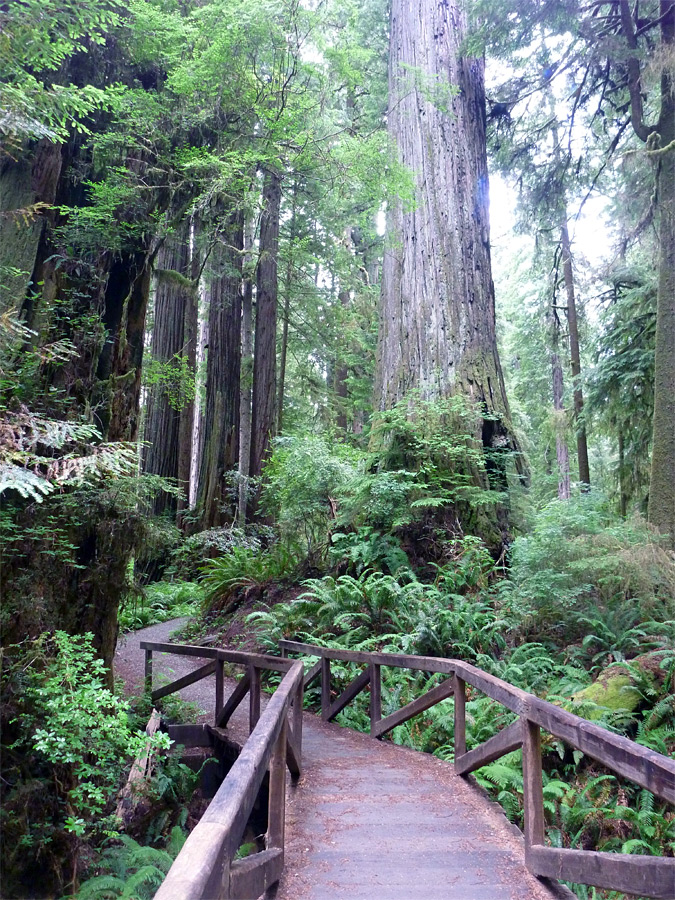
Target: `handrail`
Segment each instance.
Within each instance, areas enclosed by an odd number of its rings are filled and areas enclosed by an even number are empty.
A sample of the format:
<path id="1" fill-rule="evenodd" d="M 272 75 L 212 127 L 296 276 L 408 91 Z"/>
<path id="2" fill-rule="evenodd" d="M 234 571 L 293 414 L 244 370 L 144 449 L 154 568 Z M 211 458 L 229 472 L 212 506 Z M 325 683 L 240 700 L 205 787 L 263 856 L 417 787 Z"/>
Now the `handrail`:
<path id="1" fill-rule="evenodd" d="M 444 699 L 454 695 L 455 771 L 463 776 L 515 749 L 523 748 L 523 789 L 526 865 L 533 874 L 664 900 L 675 899 L 675 858 L 625 855 L 595 851 L 554 848 L 545 845 L 545 830 L 540 729 L 545 730 L 664 800 L 675 804 L 675 761 L 543 700 L 461 660 L 398 654 L 342 650 L 283 640 L 278 644 L 285 658 L 289 652 L 318 657 L 319 661 L 305 677 L 305 687 L 320 674 L 322 718 L 330 721 L 362 690 L 370 684 L 370 727 L 372 737 L 380 738 L 393 728 Z M 444 674 L 449 678 L 411 703 L 383 719 L 381 713 L 381 665 Z M 473 686 L 517 715 L 519 719 L 478 747 L 467 752 L 465 721 L 466 684 Z M 332 701 L 330 686 L 330 660 L 367 664 L 368 669 L 358 675 L 340 696 Z"/>
<path id="2" fill-rule="evenodd" d="M 198 824 L 191 833 L 155 896 L 155 900 L 219 900 L 258 897 L 280 878 L 284 862 L 286 765 L 296 774 L 300 773 L 301 754 L 303 679 L 303 663 L 255 654 L 201 647 L 144 642 L 140 645 L 146 652 L 146 681 L 152 679 L 152 652 L 158 651 L 213 660 L 193 673 L 192 682 L 187 675 L 166 687 L 176 690 L 216 671 L 216 690 L 215 733 L 222 724 L 223 714 L 229 710 L 228 717 L 248 691 L 239 689 L 245 683 L 251 696 L 250 711 L 251 732 L 239 755 Z M 234 859 L 267 769 L 269 768 L 269 804 L 266 849 L 241 860 Z M 247 674 L 235 690 L 240 696 L 234 705 L 223 704 L 223 665 L 225 661 L 247 665 Z M 282 680 L 264 710 L 260 712 L 260 671 L 262 667 L 285 672 Z M 293 727 L 287 723 L 288 711 L 292 711 Z M 154 697 L 166 688 L 151 693 Z"/>

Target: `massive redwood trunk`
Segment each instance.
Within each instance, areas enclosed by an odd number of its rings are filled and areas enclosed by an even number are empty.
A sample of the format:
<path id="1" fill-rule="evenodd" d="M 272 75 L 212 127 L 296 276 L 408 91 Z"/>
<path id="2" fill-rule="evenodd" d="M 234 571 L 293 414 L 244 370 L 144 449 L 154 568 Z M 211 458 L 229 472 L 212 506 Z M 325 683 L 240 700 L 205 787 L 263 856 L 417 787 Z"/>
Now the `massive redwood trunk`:
<path id="1" fill-rule="evenodd" d="M 488 182 L 485 126 L 484 61 L 459 55 L 466 30 L 466 16 L 459 2 L 393 0 L 391 17 L 388 126 L 401 163 L 411 171 L 415 185 L 415 201 L 411 209 L 396 201 L 389 210 L 387 244 L 384 257 L 375 404 L 384 411 L 411 394 L 430 401 L 459 394 L 474 404 L 479 417 L 474 438 L 488 448 L 514 445 L 509 426 L 509 410 L 496 343 L 494 289 L 491 272 L 488 208 Z"/>
<path id="2" fill-rule="evenodd" d="M 226 484 L 225 474 L 237 466 L 239 443 L 238 431 L 239 419 L 241 351 L 240 339 L 241 319 L 241 292 L 243 233 L 243 217 L 238 213 L 228 222 L 212 255 L 212 270 L 207 289 L 209 296 L 209 338 L 207 355 L 206 394 L 203 445 L 197 500 L 204 528 L 217 526 L 234 517 L 237 504 L 236 499 L 231 493 L 232 485 Z M 227 504 L 232 509 L 227 516 L 223 510 Z"/>
<path id="3" fill-rule="evenodd" d="M 275 433 L 276 421 L 276 339 L 277 317 L 279 232 L 281 193 L 281 180 L 279 174 L 269 168 L 265 173 L 263 189 L 263 208 L 260 227 L 259 259 L 257 268 L 256 313 L 252 403 L 252 433 L 250 474 L 253 478 L 260 476 L 265 461 L 269 455 L 271 439 Z"/>
<path id="4" fill-rule="evenodd" d="M 387 245 L 384 260 L 376 397 L 379 409 L 388 409 L 414 389 L 430 400 L 460 392 L 507 420 L 508 406 L 495 338 L 494 290 L 491 273 L 488 212 L 488 182 L 485 131 L 484 66 L 482 60 L 459 56 L 459 47 L 465 35 L 465 15 L 457 2 L 440 3 L 426 0 L 414 4 L 393 0 L 391 20 L 388 132 L 397 144 L 400 161 L 414 173 L 416 188 L 414 209 L 407 209 L 398 201 L 389 212 Z"/>

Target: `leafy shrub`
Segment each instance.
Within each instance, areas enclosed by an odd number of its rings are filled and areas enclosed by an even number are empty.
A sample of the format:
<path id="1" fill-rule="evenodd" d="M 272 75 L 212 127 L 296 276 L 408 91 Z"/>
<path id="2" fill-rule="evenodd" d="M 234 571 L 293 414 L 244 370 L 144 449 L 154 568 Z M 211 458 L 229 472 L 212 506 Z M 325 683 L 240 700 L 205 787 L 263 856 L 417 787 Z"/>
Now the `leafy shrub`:
<path id="1" fill-rule="evenodd" d="M 338 568 L 345 564 L 358 576 L 367 569 L 375 569 L 393 575 L 401 569 L 410 569 L 408 557 L 397 539 L 389 535 L 384 535 L 370 526 L 362 526 L 354 532 L 345 533 L 336 531 L 331 537 L 332 546 L 329 551 L 329 559 L 332 565 Z"/>
<path id="2" fill-rule="evenodd" d="M 247 533 L 238 528 L 223 527 L 206 530 L 190 536 L 172 552 L 168 574 L 189 581 L 196 581 L 204 565 L 208 560 L 226 555 L 237 548 L 254 551 L 261 549 L 264 538 L 269 539 L 270 535 L 266 533 L 259 526 L 254 533 L 250 527 Z"/>
<path id="3" fill-rule="evenodd" d="M 246 590 L 255 587 L 261 587 L 267 582 L 284 579 L 297 570 L 303 554 L 296 548 L 287 544 L 279 543 L 266 550 L 257 551 L 240 547 L 234 547 L 231 552 L 219 558 L 208 561 L 202 568 L 201 584 L 206 593 L 206 603 L 211 610 L 217 605 L 224 611 L 232 607 L 236 593 L 241 589 Z"/>
<path id="4" fill-rule="evenodd" d="M 530 534 L 517 538 L 512 546 L 510 579 L 502 584 L 502 593 L 510 597 L 533 633 L 546 634 L 565 645 L 583 637 L 587 627 L 581 618 L 590 611 L 609 622 L 621 608 L 624 629 L 629 630 L 647 619 L 665 621 L 672 619 L 675 612 L 675 565 L 672 553 L 667 550 L 659 537 L 641 520 L 612 521 L 602 498 L 595 495 L 583 494 L 566 502 L 552 501 L 537 514 Z"/>
<path id="5" fill-rule="evenodd" d="M 58 631 L 52 635 L 44 634 L 35 641 L 11 649 L 10 661 L 3 671 L 3 698 L 15 710 L 10 726 L 14 739 L 10 745 L 11 761 L 4 759 L 4 777 L 10 788 L 5 804 L 5 826 L 9 837 L 5 852 L 12 846 L 23 855 L 22 865 L 53 852 L 71 860 L 75 880 L 81 841 L 109 833 L 115 826 L 112 802 L 125 767 L 133 760 L 148 738 L 132 729 L 128 704 L 105 688 L 105 671 L 93 648 L 91 635 L 74 636 Z M 42 813 L 25 818 L 23 794 L 30 783 L 42 786 Z M 168 736 L 158 733 L 151 739 L 154 747 L 169 747 Z M 6 860 L 11 870 L 17 861 Z"/>
<path id="6" fill-rule="evenodd" d="M 204 591 L 200 584 L 189 582 L 156 582 L 147 586 L 127 601 L 120 611 L 119 622 L 122 631 L 132 631 L 175 618 L 194 615 L 204 600 Z"/>

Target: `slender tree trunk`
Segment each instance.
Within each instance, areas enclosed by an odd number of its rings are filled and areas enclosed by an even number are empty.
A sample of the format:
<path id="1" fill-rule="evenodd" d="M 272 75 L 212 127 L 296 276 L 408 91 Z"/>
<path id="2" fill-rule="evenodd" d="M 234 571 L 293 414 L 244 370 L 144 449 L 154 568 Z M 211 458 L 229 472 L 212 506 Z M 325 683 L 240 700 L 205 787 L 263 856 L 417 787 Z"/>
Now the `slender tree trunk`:
<path id="1" fill-rule="evenodd" d="M 202 523 L 205 528 L 221 525 L 226 519 L 234 517 L 236 503 L 227 495 L 226 472 L 236 468 L 239 445 L 239 416 L 241 349 L 240 341 L 241 325 L 241 292 L 243 233 L 243 216 L 238 212 L 229 221 L 213 253 L 212 273 L 208 288 L 210 295 L 205 417 L 204 426 L 204 449 L 200 469 L 200 479 L 197 504 L 202 513 Z M 231 511 L 229 517 L 223 509 L 229 504 Z"/>
<path id="2" fill-rule="evenodd" d="M 241 286 L 242 298 L 241 343 L 240 416 L 238 521 L 241 527 L 245 524 L 247 507 L 251 449 L 251 413 L 253 366 L 253 282 L 251 269 L 255 227 L 253 220 L 249 219 L 245 224 L 244 237 L 244 274 Z"/>
<path id="3" fill-rule="evenodd" d="M 288 343 L 289 320 L 290 314 L 290 302 L 293 279 L 293 255 L 297 224 L 296 219 L 297 193 L 297 180 L 293 185 L 291 207 L 290 229 L 287 261 L 284 285 L 284 302 L 282 316 L 282 336 L 280 352 L 279 375 L 277 402 L 277 433 L 281 433 L 283 426 L 284 396 Z"/>
<path id="4" fill-rule="evenodd" d="M 675 549 L 675 150 L 672 145 L 675 140 L 675 76 L 667 61 L 675 50 L 675 3 L 670 0 L 661 0 L 661 22 L 663 68 L 661 79 L 661 108 L 658 129 L 660 148 L 670 147 L 657 157 L 657 188 L 659 219 L 659 270 L 655 354 L 653 438 L 648 515 L 649 521 L 665 534 L 669 534 L 671 545 Z"/>
<path id="5" fill-rule="evenodd" d="M 563 371 L 560 359 L 559 350 L 560 324 L 554 309 L 552 315 L 552 351 L 551 355 L 552 375 L 552 387 L 555 423 L 556 453 L 558 469 L 558 499 L 567 500 L 571 497 L 569 451 L 565 435 L 565 412 L 563 399 L 564 389 Z"/>
<path id="6" fill-rule="evenodd" d="M 178 499 L 177 507 L 179 524 L 183 525 L 181 513 L 190 508 L 190 481 L 192 464 L 194 425 L 199 325 L 199 278 L 201 259 L 193 238 L 189 264 L 191 288 L 185 295 L 183 317 L 183 342 L 182 353 L 190 382 L 183 387 L 180 405 L 178 441 L 178 458 L 177 479 L 183 493 Z M 198 221 L 186 228 L 198 228 Z M 188 230 L 186 245 L 190 248 L 189 232 Z"/>
<path id="7" fill-rule="evenodd" d="M 590 474 L 586 430 L 583 417 L 583 410 L 584 404 L 581 383 L 581 366 L 575 289 L 570 240 L 567 222 L 567 216 L 565 211 L 561 232 L 561 240 L 563 271 L 567 300 L 567 311 L 569 327 L 570 343 L 571 369 L 573 380 L 573 386 L 574 410 L 577 436 L 577 451 L 579 471 L 579 480 L 587 490 L 590 485 Z"/>
<path id="8" fill-rule="evenodd" d="M 481 418 L 474 437 L 487 448 L 515 446 L 503 377 L 496 344 L 494 291 L 490 261 L 484 72 L 484 60 L 460 56 L 460 48 L 466 35 L 466 14 L 457 0 L 445 2 L 393 0 L 391 13 L 388 124 L 390 136 L 397 142 L 400 162 L 415 174 L 416 207 L 407 210 L 400 201 L 391 204 L 388 220 L 388 237 L 384 257 L 377 369 L 375 392 L 377 408 L 387 410 L 414 390 L 421 398 L 433 400 L 459 394 L 472 403 Z"/>
<path id="9" fill-rule="evenodd" d="M 618 475 L 619 481 L 620 503 L 620 513 L 622 518 L 626 518 L 627 513 L 628 497 L 626 482 L 625 459 L 624 433 L 621 425 L 618 426 L 618 444 L 619 466 Z"/>
<path id="10" fill-rule="evenodd" d="M 177 233 L 166 241 L 158 254 L 151 349 L 152 360 L 163 365 L 170 364 L 177 373 L 186 348 L 185 333 L 186 306 L 190 303 L 193 290 L 189 282 L 189 250 L 186 222 Z M 144 433 L 143 471 L 172 479 L 179 478 L 179 459 L 181 412 L 181 391 L 180 384 L 160 382 L 149 386 Z M 160 491 L 153 504 L 154 513 L 175 512 L 177 507 L 176 498 Z"/>
<path id="11" fill-rule="evenodd" d="M 264 175 L 263 194 L 263 208 L 260 227 L 259 259 L 257 269 L 256 314 L 252 404 L 252 439 L 250 476 L 259 477 L 269 453 L 271 439 L 275 433 L 276 417 L 276 339 L 277 317 L 279 230 L 281 195 L 281 179 L 277 172 L 267 168 Z"/>

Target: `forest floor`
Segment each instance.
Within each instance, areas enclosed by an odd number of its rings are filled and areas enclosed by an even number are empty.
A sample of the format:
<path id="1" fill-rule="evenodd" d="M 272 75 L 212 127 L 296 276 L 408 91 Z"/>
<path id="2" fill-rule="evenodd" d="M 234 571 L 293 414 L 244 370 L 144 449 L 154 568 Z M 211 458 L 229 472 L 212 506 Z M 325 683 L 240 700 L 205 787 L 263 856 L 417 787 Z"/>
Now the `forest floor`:
<path id="1" fill-rule="evenodd" d="M 325 722 L 306 712 L 303 733 L 303 775 L 296 784 L 289 783 L 284 875 L 273 895 L 279 900 L 332 900 L 336 898 L 391 900 L 543 900 L 574 896 L 557 886 L 547 886 L 525 870 L 522 836 L 473 781 L 456 776 L 451 766 L 433 757 Z M 185 620 L 174 620 L 127 635 L 120 644 L 114 669 L 130 691 L 143 689 L 144 655 L 139 641 L 165 641 Z M 209 721 L 215 695 L 213 676 L 181 691 L 183 699 L 196 703 L 204 711 L 198 720 Z M 157 654 L 153 658 L 154 671 L 176 679 L 202 664 L 200 660 Z M 228 727 L 235 741 L 245 738 L 247 711 L 243 703 Z"/>

